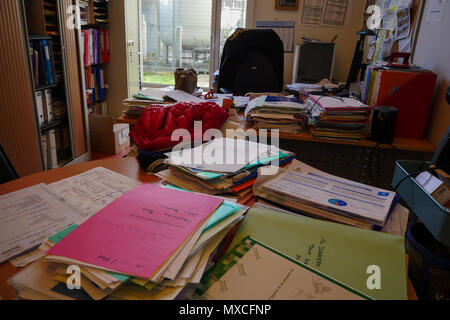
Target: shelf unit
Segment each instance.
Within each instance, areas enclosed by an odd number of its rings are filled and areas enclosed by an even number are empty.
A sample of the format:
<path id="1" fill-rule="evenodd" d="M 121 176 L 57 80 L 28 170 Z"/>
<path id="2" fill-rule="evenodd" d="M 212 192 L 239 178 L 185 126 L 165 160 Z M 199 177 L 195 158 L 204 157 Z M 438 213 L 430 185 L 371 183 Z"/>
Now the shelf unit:
<path id="1" fill-rule="evenodd" d="M 75 2 L 80 6 L 79 24 L 82 28 L 79 32 L 79 44 L 81 59 L 81 63 L 84 67 L 80 70 L 84 74 L 82 84 L 86 109 L 89 114 L 95 114 L 108 115 L 108 109 L 106 101 L 107 85 L 105 80 L 109 58 L 109 37 L 108 0 L 95 0 L 85 1 L 79 0 Z"/>
<path id="2" fill-rule="evenodd" d="M 75 61 L 78 65 L 76 40 L 74 30 L 69 29 L 66 23 L 69 14 L 68 9 L 73 4 L 71 0 L 23 0 L 24 5 L 25 27 L 30 43 L 43 40 L 48 40 L 53 83 L 35 83 L 38 78 L 33 75 L 35 71 L 32 56 L 30 55 L 29 63 L 32 71 L 32 81 L 34 89 L 34 101 L 41 155 L 42 170 L 48 170 L 64 166 L 70 163 L 89 160 L 89 146 L 86 138 L 87 128 L 84 114 L 82 96 L 80 85 L 80 75 L 76 69 L 67 67 Z M 41 115 L 42 111 L 45 116 L 44 123 Z"/>

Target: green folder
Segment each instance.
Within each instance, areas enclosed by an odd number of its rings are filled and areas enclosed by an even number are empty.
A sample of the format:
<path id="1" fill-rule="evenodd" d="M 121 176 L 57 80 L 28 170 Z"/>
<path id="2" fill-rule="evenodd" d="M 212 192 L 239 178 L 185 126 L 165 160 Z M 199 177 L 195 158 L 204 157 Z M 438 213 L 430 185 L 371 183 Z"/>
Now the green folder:
<path id="1" fill-rule="evenodd" d="M 164 102 L 164 100 L 157 97 L 148 96 L 143 94 L 136 94 L 132 96 L 134 97 L 133 98 L 137 99 L 153 101 L 162 102 Z"/>
<path id="2" fill-rule="evenodd" d="M 243 240 L 241 244 L 235 247 L 230 251 L 203 275 L 201 282 L 197 286 L 194 292 L 193 299 L 198 300 L 204 300 L 203 296 L 214 283 L 218 281 L 237 263 L 247 254 L 255 244 L 257 244 L 294 263 L 314 273 L 320 277 L 332 282 L 337 285 L 342 287 L 356 295 L 364 299 L 371 300 L 373 299 L 351 288 L 346 285 L 324 275 L 309 267 L 304 265 L 296 260 L 285 256 L 280 253 L 249 237 L 248 237 Z"/>
<path id="3" fill-rule="evenodd" d="M 231 251 L 249 236 L 284 254 L 289 257 L 307 265 L 377 300 L 407 300 L 407 282 L 405 251 L 403 238 L 383 233 L 361 229 L 268 209 L 252 208 L 247 215 L 234 239 L 228 251 Z M 381 271 L 381 289 L 369 289 L 367 283 L 372 274 L 367 273 L 369 267 L 378 266 Z"/>

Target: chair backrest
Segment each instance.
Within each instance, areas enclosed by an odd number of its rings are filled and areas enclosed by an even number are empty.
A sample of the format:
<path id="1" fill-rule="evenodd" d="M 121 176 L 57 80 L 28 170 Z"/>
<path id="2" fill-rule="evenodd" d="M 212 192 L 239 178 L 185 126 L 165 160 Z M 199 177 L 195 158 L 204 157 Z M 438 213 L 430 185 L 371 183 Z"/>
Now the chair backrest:
<path id="1" fill-rule="evenodd" d="M 259 29 L 255 30 L 237 29 L 235 33 L 229 37 L 224 46 L 219 74 L 218 89 L 224 89 L 231 92 L 235 95 L 244 95 L 249 92 L 259 93 L 268 92 L 282 92 L 284 83 L 284 45 L 277 33 L 270 29 Z"/>
<path id="2" fill-rule="evenodd" d="M 13 165 L 10 160 L 2 145 L 0 143 L 0 184 L 2 184 L 16 179 L 20 177 L 19 176 Z"/>

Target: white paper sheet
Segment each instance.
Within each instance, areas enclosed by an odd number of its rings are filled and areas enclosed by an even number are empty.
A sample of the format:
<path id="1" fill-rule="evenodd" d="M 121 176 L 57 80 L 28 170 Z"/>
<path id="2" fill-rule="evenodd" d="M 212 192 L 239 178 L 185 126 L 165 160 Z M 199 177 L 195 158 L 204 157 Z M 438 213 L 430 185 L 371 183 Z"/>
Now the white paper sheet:
<path id="1" fill-rule="evenodd" d="M 75 176 L 50 184 L 49 186 L 52 191 L 71 205 L 82 209 L 91 215 L 96 213 L 113 201 L 140 185 L 140 182 L 132 179 L 102 167 L 98 167 Z"/>
<path id="2" fill-rule="evenodd" d="M 5 261 L 26 251 L 38 246 L 51 236 L 83 218 L 82 213 L 73 210 L 55 195 L 51 193 L 45 184 L 41 184 L 26 188 L 18 191 L 0 196 L 0 263 Z"/>
<path id="3" fill-rule="evenodd" d="M 440 23 L 444 20 L 445 12 L 446 12 L 447 0 L 428 0 L 427 3 L 427 8 L 426 6 L 424 21 L 427 23 Z"/>
<path id="4" fill-rule="evenodd" d="M 205 102 L 205 100 L 203 99 L 201 99 L 195 96 L 180 90 L 173 90 L 175 91 L 170 91 L 166 92 L 166 95 L 172 99 L 178 102 Z"/>
<path id="5" fill-rule="evenodd" d="M 276 155 L 280 152 L 277 147 L 244 140 L 237 140 L 226 138 L 218 138 L 195 148 L 172 152 L 166 154 L 172 164 L 205 171 L 229 173 L 233 173 L 242 169 L 250 163 L 262 158 Z"/>

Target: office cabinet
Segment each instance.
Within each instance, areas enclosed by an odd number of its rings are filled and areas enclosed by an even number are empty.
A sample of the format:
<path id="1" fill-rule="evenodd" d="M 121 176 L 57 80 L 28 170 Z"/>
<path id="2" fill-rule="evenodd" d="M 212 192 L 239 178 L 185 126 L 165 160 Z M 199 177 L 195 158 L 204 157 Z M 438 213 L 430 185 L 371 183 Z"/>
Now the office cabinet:
<path id="1" fill-rule="evenodd" d="M 21 176 L 59 167 L 75 162 L 89 160 L 89 145 L 87 135 L 86 107 L 81 86 L 77 31 L 66 22 L 71 18 L 69 8 L 72 4 L 72 0 L 1 0 L 0 5 L 0 30 L 2 34 L 0 42 L 2 49 L 0 56 L 1 80 L 1 95 L 0 140 L 14 165 Z"/>

